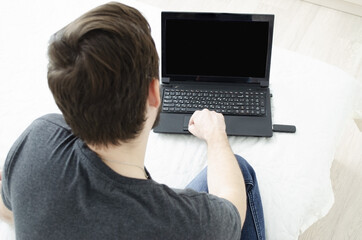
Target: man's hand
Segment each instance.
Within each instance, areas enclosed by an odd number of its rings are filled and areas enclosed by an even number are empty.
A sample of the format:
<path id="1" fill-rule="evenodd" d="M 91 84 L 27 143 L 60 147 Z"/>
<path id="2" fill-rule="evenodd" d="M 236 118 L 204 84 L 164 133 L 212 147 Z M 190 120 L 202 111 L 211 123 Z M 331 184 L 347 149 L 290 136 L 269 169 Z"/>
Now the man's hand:
<path id="1" fill-rule="evenodd" d="M 222 114 L 211 111 L 204 109 L 205 110 L 195 112 L 190 119 L 189 124 L 188 130 L 195 136 L 206 141 L 207 143 L 213 139 L 221 136 L 224 137 L 226 136 L 226 128 L 224 118 Z"/>
<path id="2" fill-rule="evenodd" d="M 2 220 L 8 223 L 9 224 L 13 224 L 13 213 L 4 205 L 1 194 L 2 186 L 2 171 L 0 168 L 0 220 Z"/>

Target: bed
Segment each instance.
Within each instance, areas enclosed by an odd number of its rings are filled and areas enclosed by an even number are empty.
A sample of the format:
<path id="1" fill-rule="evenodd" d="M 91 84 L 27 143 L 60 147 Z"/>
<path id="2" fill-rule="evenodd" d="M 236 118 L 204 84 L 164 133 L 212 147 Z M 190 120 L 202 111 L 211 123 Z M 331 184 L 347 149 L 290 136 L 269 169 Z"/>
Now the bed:
<path id="1" fill-rule="evenodd" d="M 246 158 L 256 171 L 260 187 L 264 208 L 267 239 L 287 240 L 298 238 L 299 234 L 319 219 L 327 214 L 334 202 L 330 178 L 330 169 L 334 156 L 334 152 L 347 118 L 351 116 L 356 95 L 361 89 L 356 80 L 338 68 L 296 53 L 273 46 L 270 86 L 273 96 L 271 101 L 273 123 L 297 125 L 296 134 L 277 133 L 271 138 L 243 137 L 229 137 L 233 152 Z M 28 125 L 39 116 L 52 112 L 59 112 L 47 87 L 46 76 L 47 59 L 46 55 L 47 43 L 50 35 L 86 11 L 104 2 L 101 1 L 66 1 L 23 2 L 20 11 L 17 3 L 6 1 L 0 11 L 0 67 L 0 165 L 2 166 L 8 151 L 15 140 Z M 183 188 L 206 164 L 206 144 L 190 135 L 157 134 L 152 132 L 147 149 L 146 165 L 155 180 L 176 188 Z M 137 8 L 144 14 L 150 23 L 158 50 L 160 50 L 160 9 L 129 0 L 121 1 Z M 14 229 L 0 221 L 0 239 L 15 239 Z"/>

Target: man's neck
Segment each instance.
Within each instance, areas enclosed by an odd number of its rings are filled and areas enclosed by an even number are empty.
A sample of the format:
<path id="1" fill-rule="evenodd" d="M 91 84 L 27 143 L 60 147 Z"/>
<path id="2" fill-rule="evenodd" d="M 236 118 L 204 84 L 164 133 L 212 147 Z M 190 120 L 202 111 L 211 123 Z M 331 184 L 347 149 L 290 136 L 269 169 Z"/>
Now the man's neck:
<path id="1" fill-rule="evenodd" d="M 145 134 L 143 133 L 135 139 L 126 143 L 123 143 L 119 146 L 97 147 L 88 145 L 90 149 L 94 151 L 102 160 L 102 161 L 114 171 L 123 176 L 133 178 L 142 179 L 146 178 L 144 167 L 144 162 L 147 143 L 149 133 Z"/>
<path id="2" fill-rule="evenodd" d="M 134 139 L 127 142 L 122 142 L 120 146 L 97 147 L 97 146 L 88 145 L 90 149 L 94 151 L 101 158 L 103 162 L 107 165 L 113 170 L 123 176 L 132 178 L 145 179 L 144 161 L 147 144 L 150 132 L 159 114 L 159 107 L 160 103 L 159 94 L 159 87 L 158 80 L 154 80 L 151 85 L 152 89 L 151 88 L 148 101 L 147 100 L 146 115 L 146 120 L 143 128 L 140 134 Z M 151 98 L 150 96 L 154 96 L 156 98 Z M 128 164 L 122 164 L 122 162 L 126 163 Z M 151 91 L 153 89 L 155 91 Z"/>

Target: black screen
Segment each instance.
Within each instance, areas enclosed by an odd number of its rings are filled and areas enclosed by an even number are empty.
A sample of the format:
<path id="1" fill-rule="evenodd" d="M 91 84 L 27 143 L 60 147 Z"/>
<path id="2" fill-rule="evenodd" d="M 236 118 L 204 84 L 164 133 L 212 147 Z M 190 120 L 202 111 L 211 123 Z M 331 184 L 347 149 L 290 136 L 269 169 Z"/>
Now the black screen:
<path id="1" fill-rule="evenodd" d="M 210 76 L 243 77 L 264 78 L 266 73 L 266 69 L 268 49 L 268 34 L 269 22 L 235 21 L 197 20 L 193 20 L 167 19 L 165 26 L 166 26 L 164 47 L 166 60 L 164 73 L 168 76 Z"/>

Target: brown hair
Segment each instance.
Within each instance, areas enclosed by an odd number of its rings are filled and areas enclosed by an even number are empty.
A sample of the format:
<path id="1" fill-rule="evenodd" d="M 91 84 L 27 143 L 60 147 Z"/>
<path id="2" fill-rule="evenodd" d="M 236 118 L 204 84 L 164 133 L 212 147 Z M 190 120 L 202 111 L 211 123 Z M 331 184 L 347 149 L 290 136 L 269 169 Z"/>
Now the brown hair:
<path id="1" fill-rule="evenodd" d="M 48 50 L 49 59 L 48 72 L 48 83 L 56 103 L 62 112 L 66 121 L 71 128 L 74 134 L 89 144 L 106 146 L 109 144 L 118 145 L 122 142 L 126 142 L 136 137 L 142 129 L 144 124 L 149 85 L 154 78 L 159 78 L 159 59 L 147 20 L 135 9 L 120 3 L 112 2 L 98 7 L 86 13 L 52 36 Z"/>

